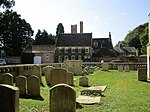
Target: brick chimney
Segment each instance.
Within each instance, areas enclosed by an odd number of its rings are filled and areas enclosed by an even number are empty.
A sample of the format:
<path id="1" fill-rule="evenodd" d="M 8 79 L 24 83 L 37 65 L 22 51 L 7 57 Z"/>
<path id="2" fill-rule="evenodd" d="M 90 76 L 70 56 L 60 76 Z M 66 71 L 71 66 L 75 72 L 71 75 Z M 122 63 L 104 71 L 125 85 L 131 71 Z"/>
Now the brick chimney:
<path id="1" fill-rule="evenodd" d="M 75 24 L 76 25 L 71 25 L 71 33 L 77 33 L 77 25 Z"/>
<path id="2" fill-rule="evenodd" d="M 83 21 L 80 21 L 80 33 L 83 33 Z"/>

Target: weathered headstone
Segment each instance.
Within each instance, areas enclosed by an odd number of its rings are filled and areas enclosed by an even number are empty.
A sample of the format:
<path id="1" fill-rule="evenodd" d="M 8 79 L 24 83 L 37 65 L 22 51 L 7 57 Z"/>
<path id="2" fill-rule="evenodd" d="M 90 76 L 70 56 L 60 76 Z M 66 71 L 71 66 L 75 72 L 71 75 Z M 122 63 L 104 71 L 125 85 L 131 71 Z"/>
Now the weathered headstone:
<path id="1" fill-rule="evenodd" d="M 105 63 L 105 62 L 101 64 L 102 67 L 102 71 L 108 71 L 109 69 L 109 63 Z"/>
<path id="2" fill-rule="evenodd" d="M 145 68 L 138 68 L 138 72 L 137 73 L 139 82 L 140 81 L 147 81 L 147 69 Z"/>
<path id="3" fill-rule="evenodd" d="M 21 95 L 26 95 L 27 87 L 27 78 L 24 76 L 17 76 L 16 79 L 16 85 L 19 89 L 20 96 Z"/>
<path id="4" fill-rule="evenodd" d="M 89 86 L 88 83 L 88 78 L 85 76 L 81 76 L 79 79 L 79 86 L 88 87 Z"/>
<path id="5" fill-rule="evenodd" d="M 68 72 L 68 84 L 72 86 L 74 85 L 74 74 L 72 72 Z"/>
<path id="6" fill-rule="evenodd" d="M 95 69 L 94 67 L 88 67 L 88 73 L 89 73 L 93 74 Z"/>
<path id="7" fill-rule="evenodd" d="M 124 71 L 126 72 L 130 72 L 130 66 L 128 65 L 124 65 Z"/>
<path id="8" fill-rule="evenodd" d="M 0 84 L 0 111 L 3 112 L 19 112 L 19 89 L 16 87 L 14 87 L 10 85 Z"/>
<path id="9" fill-rule="evenodd" d="M 38 77 L 39 78 L 41 85 L 42 83 L 42 74 L 41 67 L 39 65 L 36 65 L 32 66 L 32 74 L 30 75 L 34 75 Z"/>
<path id="10" fill-rule="evenodd" d="M 118 65 L 118 70 L 119 72 L 123 72 L 123 65 Z"/>
<path id="11" fill-rule="evenodd" d="M 50 112 L 75 112 L 76 110 L 76 93 L 71 86 L 70 86 L 66 84 L 58 84 L 54 86 L 50 89 Z"/>
<path id="12" fill-rule="evenodd" d="M 13 85 L 13 75 L 9 73 L 4 73 L 3 76 L 3 84 Z"/>
<path id="13" fill-rule="evenodd" d="M 50 82 L 50 71 L 55 68 L 51 66 L 47 66 L 42 69 L 46 80 L 46 82 L 49 86 Z"/>
<path id="14" fill-rule="evenodd" d="M 29 77 L 28 77 L 27 81 L 27 85 L 28 95 L 31 96 L 35 97 L 38 96 L 36 97 L 40 96 L 40 81 L 38 77 L 33 75 Z"/>
<path id="15" fill-rule="evenodd" d="M 68 75 L 67 70 L 63 69 L 56 68 L 56 69 L 51 70 L 50 73 L 50 87 L 51 87 L 57 84 L 63 83 L 68 84 Z"/>

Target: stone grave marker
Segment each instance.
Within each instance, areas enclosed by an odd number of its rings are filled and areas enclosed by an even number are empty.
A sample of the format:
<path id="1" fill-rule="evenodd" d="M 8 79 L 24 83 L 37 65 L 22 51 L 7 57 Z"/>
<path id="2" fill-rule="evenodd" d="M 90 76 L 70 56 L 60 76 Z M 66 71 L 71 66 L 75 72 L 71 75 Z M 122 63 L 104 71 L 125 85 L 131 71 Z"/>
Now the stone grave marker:
<path id="1" fill-rule="evenodd" d="M 42 69 L 46 80 L 47 85 L 51 84 L 50 83 L 50 71 L 55 68 L 51 66 L 47 66 Z"/>
<path id="2" fill-rule="evenodd" d="M 27 87 L 27 78 L 24 76 L 20 76 L 22 75 L 16 77 L 16 85 L 19 89 L 19 91 L 20 95 L 24 95 L 22 96 L 26 95 Z"/>
<path id="3" fill-rule="evenodd" d="M 0 111 L 3 112 L 19 112 L 19 89 L 16 87 L 14 87 L 10 85 L 0 84 Z"/>
<path id="4" fill-rule="evenodd" d="M 50 87 L 51 87 L 57 84 L 63 83 L 68 84 L 68 75 L 67 70 L 59 68 L 57 68 L 50 71 Z"/>
<path id="5" fill-rule="evenodd" d="M 124 65 L 124 71 L 126 72 L 130 72 L 130 66 L 128 65 Z"/>
<path id="6" fill-rule="evenodd" d="M 140 81 L 147 81 L 147 69 L 145 68 L 138 68 L 137 74 L 139 82 Z"/>
<path id="7" fill-rule="evenodd" d="M 118 70 L 119 72 L 123 72 L 123 65 L 118 65 Z"/>
<path id="8" fill-rule="evenodd" d="M 39 65 L 36 65 L 32 66 L 32 71 L 31 69 L 32 73 L 31 75 L 34 75 L 38 77 L 40 81 L 41 85 L 42 83 L 42 74 L 41 67 Z"/>
<path id="9" fill-rule="evenodd" d="M 66 84 L 58 84 L 54 86 L 50 89 L 50 112 L 75 112 L 76 110 L 76 93 L 72 87 Z"/>
<path id="10" fill-rule="evenodd" d="M 75 85 L 74 84 L 74 74 L 72 72 L 68 72 L 68 84 L 71 86 Z"/>
<path id="11" fill-rule="evenodd" d="M 85 76 L 81 76 L 79 79 L 79 86 L 88 87 L 89 86 L 88 83 L 88 78 Z"/>
<path id="12" fill-rule="evenodd" d="M 32 97 L 33 95 L 33 97 L 37 97 L 40 96 L 40 81 L 38 77 L 33 75 L 29 77 L 28 77 L 27 81 L 27 85 L 28 95 Z"/>
<path id="13" fill-rule="evenodd" d="M 102 71 L 109 71 L 109 63 L 105 63 L 105 62 L 101 64 L 102 68 Z"/>
<path id="14" fill-rule="evenodd" d="M 4 73 L 3 76 L 3 84 L 13 85 L 13 75 L 9 73 Z"/>

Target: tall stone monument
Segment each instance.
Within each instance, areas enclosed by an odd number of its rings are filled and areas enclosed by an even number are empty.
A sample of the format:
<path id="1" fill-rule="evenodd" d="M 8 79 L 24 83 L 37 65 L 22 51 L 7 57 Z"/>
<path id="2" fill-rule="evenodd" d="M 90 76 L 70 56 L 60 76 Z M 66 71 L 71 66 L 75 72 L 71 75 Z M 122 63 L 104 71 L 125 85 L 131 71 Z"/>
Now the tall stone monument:
<path id="1" fill-rule="evenodd" d="M 148 22 L 149 36 L 149 41 L 147 47 L 147 78 L 150 79 L 150 13 L 148 16 Z"/>

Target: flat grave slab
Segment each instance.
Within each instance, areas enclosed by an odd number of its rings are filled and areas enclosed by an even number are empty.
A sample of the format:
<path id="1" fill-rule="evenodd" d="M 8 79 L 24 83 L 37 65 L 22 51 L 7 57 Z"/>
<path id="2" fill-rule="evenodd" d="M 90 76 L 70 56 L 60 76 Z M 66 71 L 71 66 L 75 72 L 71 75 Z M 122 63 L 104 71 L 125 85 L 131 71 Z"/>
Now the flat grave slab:
<path id="1" fill-rule="evenodd" d="M 76 100 L 78 103 L 88 105 L 92 105 L 98 103 L 100 103 L 100 98 L 102 97 L 98 96 L 96 97 L 86 96 L 80 95 Z"/>
<path id="2" fill-rule="evenodd" d="M 87 88 L 81 91 L 81 95 L 85 95 L 89 96 L 92 95 L 97 96 L 101 96 L 101 94 L 104 90 L 105 92 L 106 86 L 93 86 L 88 88 Z"/>

